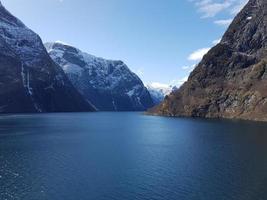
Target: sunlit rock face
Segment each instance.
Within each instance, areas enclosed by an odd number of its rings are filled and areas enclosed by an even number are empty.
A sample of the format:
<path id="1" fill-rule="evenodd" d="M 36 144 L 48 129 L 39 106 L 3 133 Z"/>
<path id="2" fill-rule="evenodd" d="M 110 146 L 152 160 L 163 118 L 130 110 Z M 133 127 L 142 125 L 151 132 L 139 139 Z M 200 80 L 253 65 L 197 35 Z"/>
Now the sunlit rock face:
<path id="1" fill-rule="evenodd" d="M 89 111 L 94 110 L 86 100 L 77 92 L 60 67 L 54 63 L 47 53 L 39 36 L 28 28 L 18 19 L 11 14 L 0 4 L 0 113 L 35 112 L 54 112 L 77 111 Z"/>
<path id="2" fill-rule="evenodd" d="M 184 116 L 214 118 L 234 118 L 252 120 L 267 121 L 267 38 L 267 1 L 263 0 L 250 0 L 240 13 L 236 17 L 224 35 L 220 43 L 213 48 L 206 54 L 201 62 L 191 74 L 187 82 L 176 92 L 168 96 L 163 103 L 149 111 L 151 114 L 173 116 Z"/>

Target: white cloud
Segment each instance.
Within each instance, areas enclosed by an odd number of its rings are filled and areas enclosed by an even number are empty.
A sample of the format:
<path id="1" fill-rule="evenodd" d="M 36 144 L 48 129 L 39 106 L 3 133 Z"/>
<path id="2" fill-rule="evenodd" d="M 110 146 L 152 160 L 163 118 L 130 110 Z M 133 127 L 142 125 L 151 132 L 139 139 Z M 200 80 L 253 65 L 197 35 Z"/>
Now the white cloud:
<path id="1" fill-rule="evenodd" d="M 152 86 L 154 88 L 159 88 L 166 89 L 170 87 L 168 84 L 161 83 L 157 82 L 153 82 L 148 85 Z"/>
<path id="2" fill-rule="evenodd" d="M 144 84 L 146 85 L 146 87 L 154 89 L 158 89 L 162 90 L 165 94 L 166 95 L 170 94 L 173 90 L 174 87 L 179 88 L 188 80 L 188 76 L 182 78 L 181 79 L 173 80 L 167 84 L 164 83 L 154 82 L 148 84 Z"/>
<path id="3" fill-rule="evenodd" d="M 149 84 L 146 85 L 149 85 L 150 87 L 157 88 L 165 89 L 167 88 L 174 87 L 174 86 L 178 88 L 182 86 L 188 79 L 188 76 L 186 76 L 180 79 L 173 80 L 169 83 L 168 84 L 156 82 L 153 82 Z M 205 48 L 202 48 L 195 51 L 188 56 L 188 60 L 193 61 L 200 61 L 203 57 L 211 48 L 209 47 Z M 179 68 L 182 70 L 186 70 L 187 71 L 186 75 L 187 74 L 193 70 L 194 70 L 197 65 L 198 64 L 194 64 L 190 65 L 186 65 Z M 213 45 L 218 44 L 221 40 L 221 38 L 213 41 L 212 42 Z"/>
<path id="4" fill-rule="evenodd" d="M 219 39 L 217 39 L 213 41 L 212 42 L 213 45 L 216 45 L 221 42 L 221 38 Z"/>
<path id="5" fill-rule="evenodd" d="M 189 0 L 189 1 L 194 3 L 200 13 L 202 13 L 202 18 L 207 18 L 214 17 L 220 13 L 225 12 L 227 12 L 233 15 L 236 15 L 244 6 L 248 1 L 249 0 Z"/>
<path id="6" fill-rule="evenodd" d="M 197 5 L 199 10 L 203 15 L 202 17 L 204 18 L 213 17 L 217 15 L 217 14 L 230 7 L 231 5 L 232 4 L 228 1 L 222 2 L 223 3 L 214 2 L 211 0 L 203 0 L 195 4 Z"/>
<path id="7" fill-rule="evenodd" d="M 208 52 L 211 48 L 212 47 L 207 47 L 205 48 L 201 48 L 196 50 L 189 55 L 187 59 L 191 61 L 200 61 L 203 57 L 204 55 L 208 53 Z M 195 68 L 196 64 L 194 64 L 190 66 L 183 66 L 182 69 L 185 70 Z M 222 38 L 218 39 L 212 41 L 212 45 L 218 45 L 216 44 L 220 43 L 221 39 Z"/>
<path id="8" fill-rule="evenodd" d="M 192 65 L 182 66 L 181 69 L 183 70 L 192 71 L 196 66 L 196 64 L 194 64 Z"/>
<path id="9" fill-rule="evenodd" d="M 236 4 L 231 10 L 230 13 L 234 15 L 235 15 L 239 12 L 240 12 L 243 7 L 248 3 L 248 0 L 239 0 Z"/>
<path id="10" fill-rule="evenodd" d="M 60 40 L 58 40 L 54 42 L 56 43 L 68 46 L 73 46 L 69 44 Z"/>
<path id="11" fill-rule="evenodd" d="M 176 86 L 178 88 L 182 86 L 188 79 L 188 76 L 184 77 L 180 79 L 176 80 L 172 80 L 170 84 L 172 86 Z"/>
<path id="12" fill-rule="evenodd" d="M 203 57 L 210 49 L 211 48 L 203 48 L 199 49 L 195 51 L 188 56 L 188 60 L 193 61 L 200 61 Z"/>
<path id="13" fill-rule="evenodd" d="M 225 19 L 221 20 L 216 20 L 213 22 L 217 25 L 222 26 L 229 26 L 233 20 L 234 19 Z"/>

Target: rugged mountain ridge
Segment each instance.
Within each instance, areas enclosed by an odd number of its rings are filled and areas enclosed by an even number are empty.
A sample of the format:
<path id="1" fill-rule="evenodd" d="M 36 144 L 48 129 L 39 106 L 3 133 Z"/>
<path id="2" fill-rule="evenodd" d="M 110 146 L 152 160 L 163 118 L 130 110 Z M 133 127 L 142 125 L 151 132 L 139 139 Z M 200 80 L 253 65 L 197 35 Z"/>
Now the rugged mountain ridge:
<path id="1" fill-rule="evenodd" d="M 121 61 L 108 60 L 85 53 L 74 47 L 60 42 L 56 42 L 54 43 L 46 43 L 45 45 L 48 52 L 51 57 L 65 72 L 70 80 L 77 90 L 99 110 L 102 111 L 143 111 L 150 108 L 154 105 L 151 97 L 147 89 L 137 75 L 130 71 L 130 69 Z"/>
<path id="2" fill-rule="evenodd" d="M 150 114 L 172 116 L 202 117 L 209 118 L 233 118 L 250 120 L 267 121 L 267 40 L 267 1 L 263 0 L 250 0 L 242 10 L 235 18 L 223 37 L 220 43 L 210 50 L 196 68 L 191 74 L 187 82 L 177 91 L 166 97 L 163 103 L 149 111 Z"/>
<path id="3" fill-rule="evenodd" d="M 60 67 L 54 63 L 47 53 L 39 36 L 28 28 L 18 19 L 5 9 L 0 1 L 0 113 L 38 112 L 54 112 L 77 111 L 91 111 L 95 109 L 76 91 L 70 81 L 69 81 Z"/>
<path id="4" fill-rule="evenodd" d="M 167 95 L 168 95 L 172 92 L 176 90 L 177 90 L 176 86 L 167 85 L 158 83 L 149 83 L 151 84 L 147 84 L 146 86 L 152 98 L 155 105 L 157 105 L 161 103 Z"/>

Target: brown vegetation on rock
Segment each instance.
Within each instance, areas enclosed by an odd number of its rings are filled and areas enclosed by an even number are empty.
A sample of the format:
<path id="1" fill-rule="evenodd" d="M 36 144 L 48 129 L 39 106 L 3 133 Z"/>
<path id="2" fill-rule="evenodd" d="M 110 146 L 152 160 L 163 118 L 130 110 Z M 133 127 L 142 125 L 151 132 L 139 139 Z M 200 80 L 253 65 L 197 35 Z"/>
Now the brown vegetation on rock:
<path id="1" fill-rule="evenodd" d="M 267 26 L 267 1 L 263 0 L 250 0 L 243 10 L 238 14 L 223 37 L 221 42 L 213 48 L 207 54 L 191 74 L 187 82 L 177 91 L 168 96 L 160 105 L 148 111 L 148 113 L 156 115 L 197 117 L 214 118 L 231 118 L 262 121 L 267 121 Z"/>

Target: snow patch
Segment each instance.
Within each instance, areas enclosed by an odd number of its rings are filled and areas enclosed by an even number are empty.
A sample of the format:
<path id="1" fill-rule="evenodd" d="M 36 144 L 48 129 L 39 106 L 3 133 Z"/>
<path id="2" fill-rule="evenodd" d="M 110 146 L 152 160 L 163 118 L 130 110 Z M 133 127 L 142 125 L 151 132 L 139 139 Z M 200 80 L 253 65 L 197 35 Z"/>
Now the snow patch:
<path id="1" fill-rule="evenodd" d="M 23 63 L 21 66 L 21 73 L 23 85 L 27 92 L 29 94 L 32 101 L 36 110 L 39 112 L 42 112 L 41 108 L 39 106 L 34 99 L 34 96 L 32 87 L 30 85 L 30 74 L 29 69 L 26 69 Z"/>
<path id="2" fill-rule="evenodd" d="M 103 93 L 111 94 L 115 97 L 117 94 L 129 96 L 132 104 L 142 108 L 141 98 L 137 99 L 145 94 L 148 94 L 144 85 L 137 75 L 132 72 L 122 61 L 116 60 L 109 60 L 99 57 L 94 56 L 84 52 L 74 47 L 70 46 L 61 45 L 57 43 L 59 45 L 53 45 L 53 43 L 49 43 L 45 45 L 49 54 L 54 61 L 63 69 L 77 89 L 84 95 L 84 91 L 87 91 L 93 88 Z M 115 111 L 119 104 L 114 98 L 112 102 Z M 115 94 L 113 95 L 113 91 Z"/>
<path id="3" fill-rule="evenodd" d="M 68 63 L 62 67 L 65 72 L 70 74 L 74 74 L 80 76 L 82 73 L 83 69 L 79 66 L 75 64 L 72 64 Z"/>
<path id="4" fill-rule="evenodd" d="M 56 41 L 55 42 L 55 43 L 64 45 L 69 46 L 71 45 L 67 43 L 59 40 L 58 40 Z"/>

